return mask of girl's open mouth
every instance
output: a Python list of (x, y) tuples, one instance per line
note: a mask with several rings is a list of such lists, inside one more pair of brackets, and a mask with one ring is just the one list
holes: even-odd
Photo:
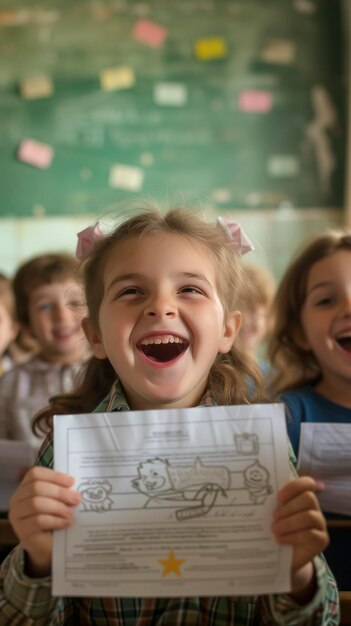
[(165, 363), (173, 361), (186, 351), (189, 345), (189, 341), (174, 335), (155, 335), (157, 336), (148, 337), (140, 341), (137, 345), (138, 350), (144, 354), (149, 359), (158, 363)]
[(351, 353), (351, 335), (347, 335), (343, 336), (340, 336), (336, 338), (337, 343), (346, 351), (350, 353)]

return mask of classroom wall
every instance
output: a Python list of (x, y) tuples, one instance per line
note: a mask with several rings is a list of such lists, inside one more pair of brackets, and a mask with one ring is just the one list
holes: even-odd
[[(151, 197), (161, 202), (199, 207), (215, 219), (216, 215), (233, 216), (241, 222), (256, 247), (251, 259), (266, 264), (279, 277), (295, 248), (309, 235), (345, 222), (344, 199), (345, 136), (342, 100), (345, 86), (340, 63), (340, 26), (335, 19), (326, 24), (326, 12), (339, 4), (328, 0), (226, 0), (185, 0), (171, 5), (160, 0), (141, 2), (52, 2), (48, 11), (46, 2), (34, 0), (26, 11), (18, 0), (12, 0), (13, 13), (0, 2), (0, 77), (0, 234), (0, 270), (10, 273), (28, 256), (52, 249), (75, 250), (76, 233), (98, 218), (107, 219)], [(138, 79), (128, 91), (101, 89), (98, 71), (111, 64), (115, 55), (124, 62), (131, 60)], [(49, 144), (55, 153), (50, 168), (38, 168), (18, 158), (18, 145), (27, 136)], [(21, 83), (35, 70), (51, 74), (55, 90), (49, 98), (29, 100), (21, 95)], [(168, 31), (165, 43), (158, 47), (146, 45), (129, 35), (143, 17), (158, 22)], [(121, 161), (143, 172), (143, 186), (127, 189), (111, 183), (108, 167)], [(223, 58), (209, 60), (193, 56), (194, 41), (215, 35), (229, 48)], [(178, 104), (171, 106), (152, 101), (153, 90), (159, 80), (175, 82), (186, 90), (178, 92)], [(322, 116), (328, 127), (317, 133), (313, 100), (316, 88), (322, 99)], [(309, 145), (305, 135), (315, 136)]]
[[(230, 214), (238, 220), (254, 244), (256, 250), (250, 253), (250, 261), (260, 263), (272, 270), (276, 277), (280, 277), (294, 250), (308, 237), (332, 227), (337, 227), (344, 222), (341, 211), (315, 209), (297, 211), (288, 207), (263, 213), (256, 211), (234, 212)], [(10, 219), (0, 219), (1, 244), (0, 249), (0, 270), (11, 276), (18, 264), (33, 255), (52, 250), (64, 250), (74, 253), (76, 248), (77, 233), (93, 222), (92, 216), (82, 216), (76, 217), (24, 218)], [(208, 217), (216, 219), (217, 215), (214, 211), (207, 211)], [(102, 220), (110, 225), (111, 221), (102, 216)]]

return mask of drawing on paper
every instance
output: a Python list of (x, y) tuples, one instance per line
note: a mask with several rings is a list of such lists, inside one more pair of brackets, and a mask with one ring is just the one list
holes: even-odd
[(132, 481), (132, 487), (148, 497), (144, 507), (156, 506), (161, 503), (172, 502), (176, 507), (185, 502), (188, 506), (177, 510), (176, 517), (179, 521), (205, 515), (211, 510), (220, 492), (226, 498), (226, 490), (230, 485), (230, 472), (225, 466), (204, 466), (198, 456), (192, 466), (182, 466), (174, 467), (166, 460), (156, 457), (138, 465), (138, 477)]
[(256, 433), (250, 433), (244, 432), (239, 434), (237, 432), (234, 436), (235, 445), (237, 453), (241, 455), (259, 455), (259, 439)]
[(247, 467), (244, 472), (244, 483), (249, 493), (251, 501), (255, 504), (259, 504), (264, 503), (266, 496), (273, 492), (272, 486), (269, 484), (270, 476), (268, 470), (257, 461), (256, 459), (252, 464)]
[[(236, 459), (235, 467), (230, 469), (224, 464), (205, 464), (200, 456), (196, 456), (193, 462), (186, 465), (174, 465), (168, 458), (155, 456), (142, 461), (135, 468), (136, 476), (127, 479), (131, 488), (130, 496), (135, 499), (133, 508), (156, 509), (169, 509), (172, 515), (179, 521), (206, 516), (216, 506), (215, 516), (234, 516), (234, 507), (264, 504), (268, 496), (273, 493), (270, 473), (258, 458), (260, 447), (259, 437), (255, 433), (243, 432), (234, 435), (235, 448), (234, 455)], [(101, 477), (89, 478), (79, 483), (78, 490), (82, 497), (81, 512), (106, 512), (118, 509), (119, 504), (119, 488), (113, 481)], [(145, 497), (135, 500), (136, 493)]]
[(113, 501), (109, 496), (109, 494), (112, 490), (111, 484), (106, 480), (90, 480), (83, 482), (78, 486), (78, 490), (82, 497), (82, 503), (84, 511), (88, 511), (103, 512), (111, 509)]
[(254, 504), (261, 504), (265, 502), (266, 497), (273, 492), (270, 482), (270, 475), (267, 469), (256, 460), (239, 472), (231, 472), (227, 467), (218, 465), (204, 465), (198, 456), (193, 465), (183, 466), (172, 466), (168, 460), (155, 457), (140, 463), (137, 469), (138, 477), (131, 482), (132, 487), (147, 497), (144, 508), (164, 506), (172, 506), (176, 509), (175, 516), (180, 521), (197, 517), (206, 516), (214, 506), (219, 497), (221, 497), (221, 503), (235, 504), (235, 499), (232, 495), (229, 501), (228, 497), (229, 491), (246, 491), (249, 495), (250, 502)]

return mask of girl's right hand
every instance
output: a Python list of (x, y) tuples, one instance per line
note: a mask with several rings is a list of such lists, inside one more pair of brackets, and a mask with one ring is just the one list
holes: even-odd
[(47, 468), (36, 466), (28, 471), (13, 495), (10, 502), (9, 517), (10, 522), (26, 553), (25, 573), (33, 577), (41, 577), (49, 575), (51, 571), (52, 543), (52, 530), (68, 528), (72, 524), (73, 509), (81, 500), (80, 494), (71, 489), (74, 482), (74, 478), (66, 474)]

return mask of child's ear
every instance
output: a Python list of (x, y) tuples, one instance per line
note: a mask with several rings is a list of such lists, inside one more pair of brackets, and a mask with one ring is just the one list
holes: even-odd
[(242, 320), (242, 316), (240, 311), (233, 311), (228, 314), (223, 327), (223, 333), (219, 349), (219, 353), (225, 354), (230, 351), (233, 345), (235, 339), (240, 329)]
[(82, 327), (88, 342), (91, 348), (93, 353), (97, 358), (102, 359), (108, 358), (104, 348), (104, 345), (101, 339), (100, 334), (92, 322), (90, 318), (84, 318), (82, 321)]

